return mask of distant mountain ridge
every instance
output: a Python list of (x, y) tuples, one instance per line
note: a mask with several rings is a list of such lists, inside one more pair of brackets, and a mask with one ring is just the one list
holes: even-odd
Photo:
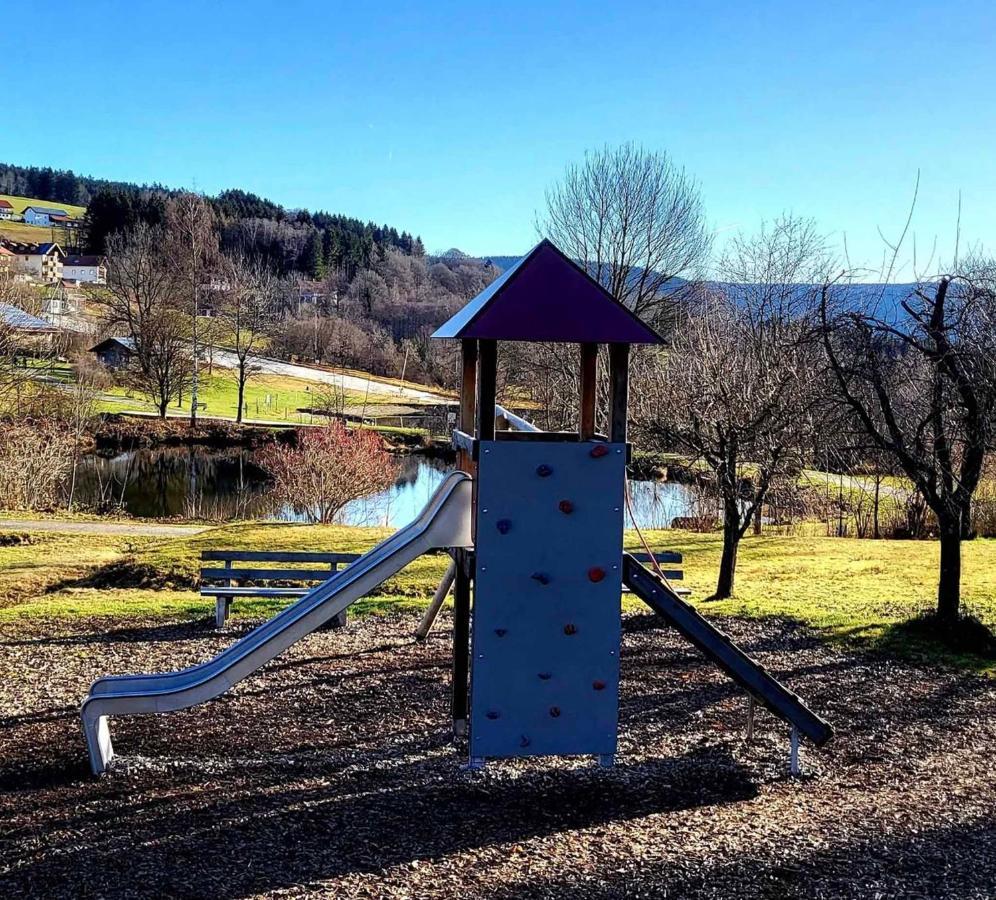
[[(856, 296), (866, 300), (871, 299), (880, 291), (881, 301), (886, 308), (898, 311), (903, 300), (909, 297), (916, 287), (917, 283), (906, 283), (886, 284), (871, 282), (865, 283), (856, 283), (849, 286), (849, 290), (855, 292)], [(483, 263), (490, 262), (503, 272), (522, 259), (522, 255), (491, 255), (473, 258)], [(711, 282), (721, 287), (737, 289), (738, 285), (730, 285), (717, 282)], [(460, 255), (469, 258), (465, 253)]]

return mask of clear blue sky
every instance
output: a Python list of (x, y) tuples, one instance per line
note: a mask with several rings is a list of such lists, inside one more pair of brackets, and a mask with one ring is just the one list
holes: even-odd
[(996, 251), (996, 14), (992, 0), (827, 3), (785, 2), (526, 3), (338, 3), (313, 0), (26, 1), (2, 10), (8, 51), (0, 56), (5, 161), (67, 168), (97, 176), (187, 186), (211, 193), (230, 186), (246, 188), (290, 207), (320, 208), (385, 222), (421, 235), (430, 251), (455, 246), (475, 254), (518, 253), (534, 243), (534, 217), (548, 185), (587, 148), (633, 140), (667, 150), (702, 182), (710, 221), (721, 236), (789, 211), (814, 217), (837, 241), (846, 232), (853, 262), (874, 263), (882, 254), (876, 226), (895, 234), (903, 221), (918, 167), (922, 174), (916, 233), (921, 248), (937, 237), (943, 252), (950, 255), (960, 189), (963, 235)]

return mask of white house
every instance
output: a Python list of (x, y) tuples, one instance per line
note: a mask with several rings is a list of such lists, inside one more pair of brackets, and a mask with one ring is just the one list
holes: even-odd
[(30, 206), (24, 210), (23, 217), (26, 224), (47, 227), (54, 224), (62, 225), (69, 221), (69, 215), (65, 210), (54, 208)]
[(62, 251), (56, 243), (44, 243), (40, 244), (7, 242), (6, 247), (14, 255), (9, 266), (14, 274), (25, 275), (46, 283), (57, 282), (63, 278)]
[(14, 216), (14, 207), (7, 201), (0, 198), (0, 218), (5, 220), (10, 219)]
[(106, 283), (106, 267), (105, 262), (100, 256), (69, 256), (63, 262), (62, 279), (85, 283), (102, 284)]

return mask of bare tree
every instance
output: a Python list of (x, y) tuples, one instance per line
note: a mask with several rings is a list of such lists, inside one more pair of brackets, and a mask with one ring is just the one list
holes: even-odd
[(199, 318), (202, 314), (201, 291), (217, 259), (219, 241), (215, 229), (214, 213), (203, 197), (193, 193), (184, 193), (168, 202), (166, 211), (169, 258), (177, 278), (177, 286), (185, 298), (190, 318), (190, 333), (192, 366), (190, 383), (191, 401), (190, 426), (195, 427), (197, 418), (200, 350)]
[(103, 306), (108, 327), (122, 327), (134, 345), (135, 363), (123, 376), (153, 401), (161, 417), (165, 418), (170, 400), (180, 394), (191, 378), (189, 318), (175, 303), (175, 272), (166, 257), (164, 231), (140, 222), (131, 233), (113, 235), (108, 240), (107, 284), (102, 290), (93, 293), (94, 300)]
[(225, 288), (220, 310), (224, 334), (237, 359), (238, 407), (236, 421), (242, 423), (246, 382), (261, 370), (258, 362), (269, 327), (273, 323), (279, 289), (277, 278), (261, 261), (240, 256), (226, 261), (223, 267)]
[(706, 225), (701, 193), (697, 182), (663, 152), (649, 151), (631, 143), (587, 153), (582, 163), (569, 165), (560, 183), (546, 193), (546, 215), (538, 224), (539, 231), (582, 265), (621, 302), (648, 319), (660, 318), (662, 303), (681, 294), (687, 280), (698, 281), (711, 249), (711, 235)]
[(822, 343), (841, 396), (874, 446), (890, 455), (936, 516), (940, 540), (940, 566), (936, 617), (946, 625), (958, 621), (960, 601), (961, 543), (971, 530), (971, 504), (993, 440), (996, 405), (996, 261), (972, 260), (934, 281), (923, 282), (898, 302), (890, 302), (888, 293), (827, 282), (819, 298)]
[(752, 237), (735, 237), (720, 266), (727, 287), (704, 298), (702, 304), (677, 322), (670, 345), (654, 358), (647, 380), (634, 390), (637, 428), (654, 443), (667, 449), (677, 449), (709, 465), (723, 509), (723, 551), (714, 599), (732, 596), (740, 541), (760, 512), (773, 482), (800, 469), (812, 424), (812, 411), (821, 394), (815, 374), (811, 311), (826, 265), (825, 244), (810, 221), (786, 217)]

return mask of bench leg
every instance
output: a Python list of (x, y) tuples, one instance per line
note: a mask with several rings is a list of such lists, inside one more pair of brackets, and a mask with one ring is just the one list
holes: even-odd
[(347, 624), (347, 610), (342, 611), (321, 626), (319, 630), (334, 630), (345, 627)]
[(216, 627), (220, 628), (224, 626), (230, 614), (231, 599), (226, 597), (216, 597), (215, 620)]

